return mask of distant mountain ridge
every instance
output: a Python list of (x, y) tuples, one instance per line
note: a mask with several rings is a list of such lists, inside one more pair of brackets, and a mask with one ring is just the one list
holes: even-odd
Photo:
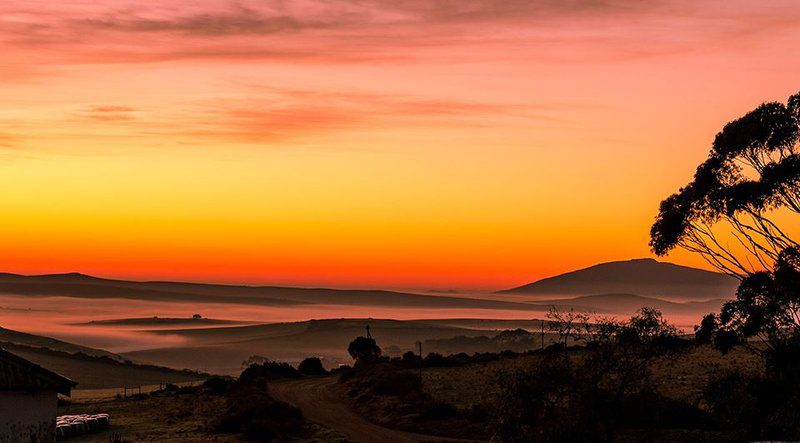
[(0, 273), (0, 294), (9, 294), (31, 296), (62, 296), (88, 299), (117, 298), (140, 300), (241, 304), (273, 306), (302, 306), (316, 304), (363, 306), (468, 309), (494, 309), (534, 311), (542, 309), (530, 304), (517, 302), (452, 296), (439, 296), (381, 290), (309, 288), (235, 285), (158, 281), (130, 281), (99, 278), (77, 273), (38, 275), (24, 275)]
[(632, 294), (649, 297), (673, 298), (702, 300), (713, 299), (728, 299), (733, 297), (738, 286), (738, 280), (725, 274), (655, 260), (647, 258), (604, 263), (543, 279), (521, 286), (502, 291), (500, 293), (557, 296), (581, 296), (603, 294)]

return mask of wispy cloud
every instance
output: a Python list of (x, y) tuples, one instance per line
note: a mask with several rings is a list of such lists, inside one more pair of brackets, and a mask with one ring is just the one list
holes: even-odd
[[(432, 51), (437, 48), (471, 47), (470, 60), (497, 56), (552, 59), (555, 53), (565, 60), (575, 57), (640, 57), (691, 50), (747, 32), (776, 32), (776, 26), (785, 29), (800, 13), (783, 2), (772, 2), (767, 6), (738, 2), (694, 1), (576, 0), (433, 0), (363, 0), (357, 1), (337, 0), (205, 1), (188, 4), (174, 0), (154, 4), (128, 1), (110, 2), (33, 3), (11, 0), (0, 6), (0, 45), (20, 50), (33, 49), (65, 63), (136, 63), (194, 59), (252, 60), (330, 63), (357, 63), (367, 61), (395, 61), (417, 57), (446, 58), (448, 52)], [(515, 51), (491, 51), (485, 47), (491, 44), (518, 45)]]
[(559, 104), (522, 105), (441, 99), (418, 98), (399, 95), (289, 89), (265, 88), (261, 99), (222, 101), (206, 105), (207, 110), (192, 119), (190, 136), (231, 140), (243, 143), (265, 143), (290, 140), (308, 140), (338, 132), (369, 131), (407, 127), (478, 127), (483, 120), (504, 116), (554, 121)]
[(177, 33), (210, 37), (211, 36), (275, 34), (285, 32), (292, 32), (312, 26), (312, 23), (304, 22), (301, 18), (287, 15), (268, 15), (257, 10), (235, 6), (232, 11), (224, 11), (216, 13), (204, 13), (193, 15), (164, 18), (154, 18), (140, 17), (134, 14), (110, 14), (104, 18), (95, 18), (76, 21), (73, 25), (79, 28), (137, 33)]
[(127, 106), (105, 106), (95, 106), (90, 108), (82, 114), (88, 119), (101, 122), (109, 122), (130, 121), (135, 119), (134, 115), (135, 109)]

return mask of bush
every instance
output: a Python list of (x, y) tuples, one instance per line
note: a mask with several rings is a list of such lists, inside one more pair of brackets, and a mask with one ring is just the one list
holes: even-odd
[(402, 356), (400, 362), (402, 366), (408, 368), (412, 368), (419, 367), (421, 360), (419, 356), (412, 351), (406, 351)]
[(348, 347), (348, 352), (356, 362), (356, 364), (371, 364), (376, 362), (381, 357), (381, 349), (373, 338), (360, 336), (353, 340)]
[(728, 372), (711, 381), (704, 392), (704, 398), (718, 427), (726, 430), (733, 435), (735, 439), (746, 440), (800, 440), (800, 411), (796, 408), (800, 401), (800, 388), (795, 381), (769, 376), (765, 377), (737, 372)]
[(205, 389), (214, 394), (223, 394), (227, 393), (230, 388), (235, 382), (232, 378), (228, 377), (213, 376), (204, 381), (201, 386)]
[(259, 364), (252, 364), (248, 367), (240, 374), (239, 381), (247, 382), (259, 379), (263, 380), (264, 382), (274, 380), (286, 378), (298, 378), (301, 376), (300, 372), (288, 363), (282, 362), (269, 361)]
[(298, 370), (301, 374), (314, 376), (319, 375), (325, 375), (327, 372), (323, 366), (322, 362), (319, 358), (315, 357), (310, 357), (303, 360), (298, 366)]
[[(262, 441), (284, 440), (300, 432), (304, 425), (304, 418), (301, 410), (286, 403), (278, 401), (270, 396), (266, 382), (273, 377), (289, 374), (299, 374), (289, 364), (269, 362), (262, 364), (255, 364), (244, 370), (237, 381), (231, 381), (218, 377), (213, 381), (207, 381), (204, 385), (211, 389), (226, 389), (228, 397), (227, 407), (211, 424), (211, 431), (219, 433), (241, 433), (247, 440)], [(286, 370), (287, 366), (294, 371)]]
[(255, 386), (238, 386), (229, 393), (228, 407), (212, 426), (212, 431), (220, 433), (241, 433), (248, 439), (259, 441), (271, 441), (275, 439), (283, 439), (301, 431), (304, 423), (302, 411), (288, 404), (275, 400), (270, 396), (265, 388), (259, 388)]
[(542, 358), (527, 370), (507, 375), (508, 379), (498, 381), (502, 392), (495, 410), (495, 439), (503, 442), (552, 441), (613, 441), (621, 437), (620, 431), (633, 429), (664, 430), (677, 426), (695, 429), (706, 423), (709, 418), (696, 407), (679, 401), (670, 400), (655, 393), (650, 377), (649, 366), (655, 358), (671, 355), (687, 346), (686, 342), (678, 339), (673, 328), (665, 322), (657, 311), (643, 309), (628, 322), (620, 324), (616, 332), (584, 348), (564, 346), (564, 339), (557, 345), (551, 345), (541, 353)]

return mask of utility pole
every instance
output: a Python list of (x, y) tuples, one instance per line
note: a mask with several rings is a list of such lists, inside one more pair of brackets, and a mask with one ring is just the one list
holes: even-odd
[(418, 348), (419, 358), (420, 359), (419, 366), (419, 375), (421, 382), (422, 380), (423, 361), (422, 352), (422, 342), (417, 340), (416, 344)]
[(541, 348), (543, 351), (544, 347), (544, 321), (542, 318), (541, 323)]
[(370, 329), (370, 327), (368, 323), (365, 328), (366, 330), (366, 336), (367, 338), (371, 338)]

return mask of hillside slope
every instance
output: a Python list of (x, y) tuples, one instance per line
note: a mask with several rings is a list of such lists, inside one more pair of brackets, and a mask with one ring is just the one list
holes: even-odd
[(728, 299), (733, 296), (739, 281), (724, 274), (648, 259), (625, 260), (600, 264), (548, 278), (500, 292), (508, 294), (527, 294), (553, 296), (577, 296), (601, 294), (634, 294), (642, 296), (668, 297), (678, 299)]
[(62, 296), (91, 299), (118, 298), (137, 300), (240, 304), (278, 306), (293, 306), (315, 304), (358, 306), (475, 309), (537, 310), (535, 306), (515, 302), (446, 296), (435, 296), (380, 290), (353, 290), (341, 289), (230, 285), (172, 282), (143, 282), (103, 279), (76, 273), (29, 276), (0, 273), (0, 293), (31, 296)]
[(87, 355), (99, 357), (106, 357), (120, 361), (125, 360), (121, 356), (107, 351), (80, 345), (48, 337), (21, 332), (0, 327), (0, 345), (5, 346), (10, 345), (20, 345), (35, 348), (45, 348), (72, 354), (80, 352)]
[(413, 349), (415, 342), (435, 338), (448, 338), (460, 335), (468, 336), (485, 334), (486, 331), (425, 322), (425, 320), (407, 321), (380, 319), (327, 319), (298, 322), (246, 326), (173, 330), (154, 330), (149, 332), (156, 334), (167, 334), (184, 338), (188, 344), (180, 346), (131, 352), (125, 354), (133, 359), (176, 368), (189, 368), (209, 372), (233, 374), (241, 370), (241, 362), (252, 355), (258, 355), (272, 359), (296, 362), (306, 357), (317, 356), (325, 358), (330, 367), (340, 363), (353, 363), (347, 352), (347, 346), (355, 337), (365, 334), (365, 327), (369, 325), (371, 334), (386, 352), (393, 346), (403, 351)]
[(20, 332), (0, 327), (0, 347), (48, 369), (63, 375), (79, 383), (77, 389), (112, 388), (150, 384), (169, 383), (197, 380), (205, 377), (199, 374), (162, 367), (132, 363), (122, 356), (106, 351), (79, 345), (43, 336)]
[(163, 383), (177, 383), (205, 379), (203, 375), (187, 371), (181, 371), (168, 368), (122, 362), (106, 357), (97, 357), (86, 355), (82, 353), (74, 354), (46, 349), (6, 343), (1, 346), (10, 352), (57, 373), (65, 376), (78, 383), (77, 389), (93, 389), (116, 388), (158, 384)]

